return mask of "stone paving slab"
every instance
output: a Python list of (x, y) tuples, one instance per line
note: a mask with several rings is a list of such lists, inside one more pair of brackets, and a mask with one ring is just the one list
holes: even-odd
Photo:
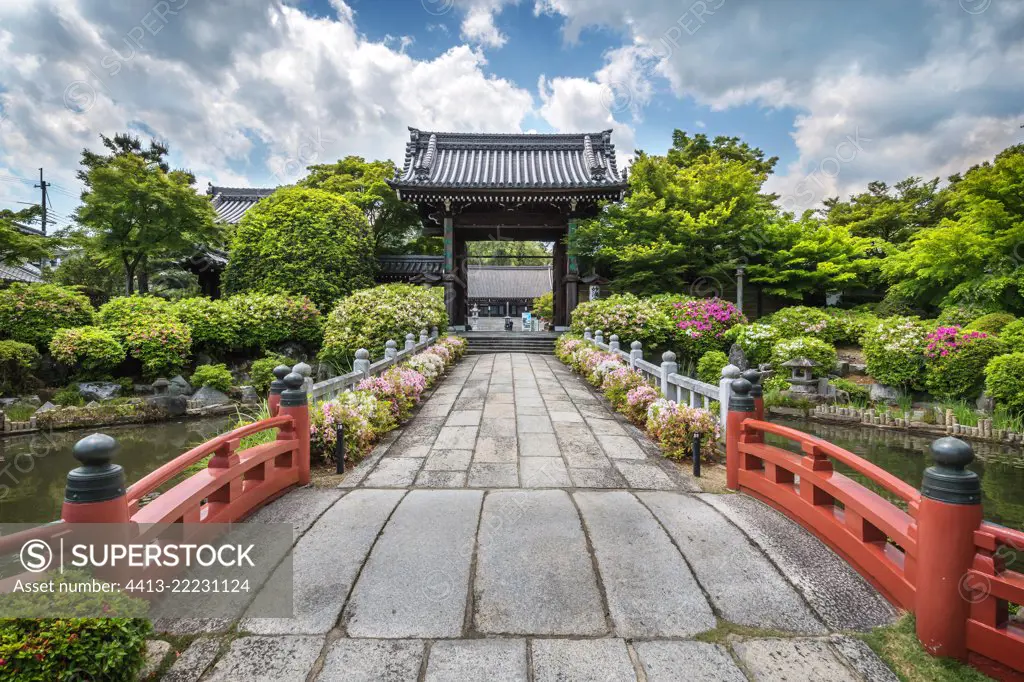
[(561, 457), (530, 457), (522, 459), (520, 466), (520, 476), (522, 488), (563, 488), (572, 486), (565, 463)]
[(818, 617), (833, 631), (865, 631), (894, 622), (898, 612), (848, 564), (806, 530), (769, 506), (746, 495), (703, 495), (699, 496), (739, 527), (779, 568), (789, 583), (795, 586), (807, 600)]
[(474, 600), (476, 629), (484, 633), (545, 635), (598, 635), (607, 632), (603, 606), (579, 517), (569, 495), (562, 491), (502, 491), (489, 493), (485, 500), (478, 539)]
[(680, 488), (661, 467), (654, 463), (643, 461), (621, 461), (615, 461), (615, 466), (627, 481), (628, 487), (645, 490), (675, 490)]
[(670, 637), (688, 637), (716, 627), (717, 621), (699, 586), (683, 558), (652, 514), (631, 494), (623, 491), (575, 493), (574, 498), (581, 512), (593, 547), (616, 634), (629, 638)]
[(534, 673), (533, 682), (562, 682), (570, 680), (615, 681), (636, 679), (635, 671), (625, 641), (621, 639), (595, 639), (583, 640), (561, 639), (536, 639), (531, 642), (531, 650)]
[(816, 682), (859, 682), (857, 675), (837, 658), (825, 641), (801, 639), (754, 639), (734, 643), (732, 648), (744, 666), (750, 671), (755, 682), (777, 682), (781, 680), (812, 680)]
[(292, 579), (294, 612), (293, 618), (248, 618), (241, 621), (240, 628), (244, 631), (260, 634), (324, 634), (334, 627), (354, 581), (381, 529), (403, 495), (403, 491), (355, 490), (348, 494), (326, 512), (300, 540), (293, 553), (292, 578), (284, 566), (271, 578), (270, 585)]
[(373, 549), (352, 592), (344, 617), (347, 633), (354, 637), (406, 638), (411, 637), (457, 637), (462, 633), (470, 578), (471, 553), (465, 548), (475, 533), (483, 494), (479, 491), (461, 490), (434, 491), (416, 490), (409, 493), (398, 506)]
[(221, 647), (221, 642), (217, 639), (206, 637), (200, 637), (193, 641), (161, 678), (161, 682), (197, 682), (214, 661)]
[(662, 523), (688, 561), (701, 585), (708, 594), (720, 615), (728, 621), (742, 625), (807, 634), (826, 634), (825, 628), (812, 613), (798, 593), (741, 531), (717, 511), (693, 496), (665, 492), (639, 493), (639, 498)]
[(320, 654), (324, 641), (322, 636), (278, 636), (274, 637), (241, 637), (232, 642), (229, 650), (217, 663), (210, 675), (205, 678), (203, 682), (305, 682)]
[(263, 524), (292, 523), (295, 533), (296, 539), (308, 530), (311, 525), (332, 505), (336, 503), (344, 492), (336, 489), (301, 488), (293, 491), (258, 511), (250, 517), (249, 522)]
[(691, 641), (644, 641), (634, 643), (633, 645), (648, 682), (746, 682), (747, 678), (736, 664), (725, 647), (715, 644)]
[(350, 639), (345, 638), (335, 641), (330, 647), (320, 672), (316, 678), (316, 682), (415, 682), (418, 678), (424, 654), (424, 643), (417, 640), (396, 640)]
[(853, 668), (868, 682), (899, 682), (899, 678), (878, 657), (864, 641), (853, 637), (841, 635), (832, 635), (829, 640), (833, 647), (847, 663)]
[(474, 640), (440, 641), (432, 644), (424, 682), (465, 682), (472, 680), (491, 682), (526, 682), (528, 678), (526, 648), (526, 641), (522, 639), (478, 639)]

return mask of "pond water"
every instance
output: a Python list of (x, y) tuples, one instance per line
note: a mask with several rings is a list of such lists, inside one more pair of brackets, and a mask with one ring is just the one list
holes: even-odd
[(127, 484), (132, 483), (191, 448), (229, 430), (237, 420), (237, 415), (193, 420), (181, 420), (155, 424), (108, 427), (97, 429), (39, 433), (0, 439), (0, 523), (41, 523), (59, 519), (67, 472), (79, 465), (72, 455), (72, 448), (78, 440), (98, 430), (115, 438), (121, 446), (114, 460), (125, 468)]
[[(929, 449), (934, 438), (895, 431), (882, 430), (856, 425), (839, 425), (806, 420), (775, 417), (772, 421), (812, 434), (846, 449), (868, 460), (916, 488), (920, 489), (924, 470), (933, 463)], [(1019, 448), (976, 442), (973, 445), (976, 457), (975, 461), (969, 468), (981, 477), (985, 519), (1013, 528), (1024, 529), (1024, 455)], [(840, 464), (835, 464), (836, 470), (858, 481), (888, 499), (895, 500), (893, 496), (859, 474)], [(772, 437), (773, 444), (783, 446), (789, 442)]]

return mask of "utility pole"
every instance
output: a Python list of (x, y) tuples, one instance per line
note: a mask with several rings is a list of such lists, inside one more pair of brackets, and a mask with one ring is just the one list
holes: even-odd
[(47, 236), (47, 203), (48, 205), (47, 188), (51, 185), (44, 180), (44, 173), (43, 168), (39, 168), (40, 178), (40, 183), (33, 187), (41, 189), (41, 223), (43, 236)]

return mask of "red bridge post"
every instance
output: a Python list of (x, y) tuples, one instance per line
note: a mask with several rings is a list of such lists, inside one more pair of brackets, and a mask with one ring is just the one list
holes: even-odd
[(966, 635), (967, 625), (974, 591), (969, 587), (968, 574), (976, 553), (974, 537), (983, 520), (980, 480), (976, 473), (965, 470), (974, 458), (971, 446), (962, 440), (945, 436), (931, 445), (935, 465), (925, 471), (917, 520), (917, 564), (915, 608), (917, 637), (931, 655), (967, 660), (968, 653)]
[(111, 461), (119, 446), (112, 437), (96, 432), (78, 441), (73, 449), (73, 456), (83, 465), (68, 473), (61, 516), (62, 520), (67, 523), (128, 523), (130, 519), (127, 501), (124, 469)]
[(739, 490), (739, 481), (740, 459), (739, 445), (742, 432), (742, 424), (744, 420), (755, 416), (755, 401), (750, 395), (752, 387), (751, 383), (743, 378), (732, 380), (729, 402), (726, 429), (727, 475), (727, 487), (732, 490)]
[(310, 420), (308, 398), (305, 389), (305, 378), (297, 372), (291, 372), (284, 377), (283, 382), (285, 388), (280, 395), (279, 415), (284, 416), (290, 416), (294, 422), (293, 431), (289, 432), (282, 429), (278, 435), (278, 440), (295, 438), (299, 442), (297, 450), (299, 477), (298, 485), (308, 485), (310, 481)]

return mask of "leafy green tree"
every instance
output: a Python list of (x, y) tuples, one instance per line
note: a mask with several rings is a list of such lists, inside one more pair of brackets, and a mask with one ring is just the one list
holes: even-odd
[(75, 216), (86, 232), (78, 238), (106, 264), (117, 264), (124, 269), (126, 295), (134, 294), (137, 275), (140, 293), (148, 292), (148, 266), (157, 259), (186, 255), (196, 244), (218, 241), (219, 231), (214, 222), (214, 212), (208, 200), (195, 192), (193, 174), (182, 170), (168, 170), (163, 158), (167, 147), (155, 142), (145, 149), (137, 139), (126, 135), (111, 137), (101, 136), (104, 146), (110, 153), (104, 156), (84, 149), (79, 179), (86, 185)]
[(46, 239), (40, 236), (25, 233), (15, 225), (27, 225), (41, 214), (41, 208), (34, 206), (20, 211), (0, 210), (0, 263), (11, 265), (17, 265), (30, 261), (38, 261), (49, 257), (50, 251)]
[(910, 177), (890, 187), (884, 181), (869, 182), (867, 191), (850, 197), (849, 201), (841, 201), (836, 197), (826, 199), (824, 213), (829, 224), (848, 228), (852, 235), (877, 238), (893, 244), (904, 243), (919, 230), (934, 226), (943, 218), (945, 207), (945, 197), (938, 189), (938, 178), (925, 182), (919, 177)]
[(44, 271), (44, 280), (67, 287), (77, 286), (82, 288), (93, 300), (101, 303), (123, 291), (125, 280), (120, 264), (105, 265), (99, 255), (87, 250), (82, 250), (62, 260), (56, 268)]
[(779, 157), (765, 158), (765, 154), (761, 149), (750, 146), (736, 137), (717, 136), (711, 141), (705, 134), (699, 133), (691, 137), (686, 132), (677, 129), (673, 133), (673, 144), (667, 155), (668, 162), (679, 167), (690, 166), (702, 157), (715, 153), (725, 160), (740, 162), (754, 173), (766, 177), (772, 173)]
[(307, 295), (321, 310), (331, 310), (335, 301), (359, 289), (372, 286), (375, 266), (374, 242), (364, 214), (355, 205), (333, 192), (302, 187), (284, 187), (260, 202), (246, 213), (236, 230), (231, 243), (229, 262), (223, 277), (223, 284), (227, 293), (260, 292), (271, 294), (288, 293)]
[(767, 294), (795, 299), (822, 299), (826, 292), (864, 288), (881, 262), (872, 255), (875, 248), (874, 240), (851, 235), (848, 228), (829, 224), (814, 217), (809, 210), (796, 222), (787, 214), (765, 228), (764, 246), (760, 254), (763, 262), (748, 266), (748, 275), (752, 283), (760, 285)]
[(416, 237), (420, 228), (420, 219), (415, 205), (400, 200), (387, 181), (395, 176), (396, 168), (392, 161), (368, 161), (358, 156), (349, 156), (332, 164), (313, 165), (309, 169), (309, 175), (297, 184), (303, 187), (324, 190), (338, 194), (361, 210), (372, 230), (375, 253), (401, 253), (408, 242)]
[(543, 243), (534, 241), (520, 241), (486, 240), (488, 241), (468, 242), (467, 247), (469, 264), (499, 266), (536, 265), (547, 265), (549, 261), (543, 260), (553, 255)]

